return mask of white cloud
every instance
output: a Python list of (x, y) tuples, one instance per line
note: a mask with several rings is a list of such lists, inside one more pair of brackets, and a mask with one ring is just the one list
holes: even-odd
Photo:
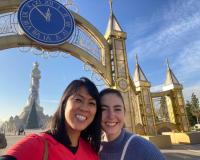
[(200, 72), (200, 39), (199, 41), (193, 42), (184, 47), (182, 52), (177, 59), (179, 60), (175, 62), (174, 67), (178, 69), (176, 69), (177, 73), (185, 73), (183, 74), (179, 74), (179, 77), (181, 77), (181, 79), (188, 79), (195, 78), (195, 77), (200, 75), (199, 70)]
[[(194, 32), (197, 32), (200, 27), (200, 10), (196, 8), (200, 6), (200, 1), (197, 2), (192, 0), (183, 0), (172, 4), (169, 8), (162, 10), (158, 10), (160, 15), (154, 15), (151, 21), (147, 24), (143, 23), (140, 25), (146, 25), (146, 27), (142, 27), (144, 32), (148, 33), (148, 27), (151, 28), (153, 24), (156, 30), (151, 34), (147, 34), (141, 38), (135, 40), (132, 45), (134, 47), (131, 51), (131, 55), (136, 52), (143, 55), (144, 58), (148, 58), (153, 55), (154, 56), (158, 56), (158, 55), (166, 57), (167, 55), (171, 55), (175, 53), (178, 55), (181, 52), (178, 52), (184, 45), (193, 40)], [(158, 21), (161, 22), (159, 26), (157, 23)], [(136, 31), (136, 33), (142, 33), (137, 31)]]
[(199, 79), (200, 73), (200, 41), (195, 41), (197, 42), (193, 42), (185, 47), (184, 48), (181, 55), (177, 58), (179, 60), (174, 63), (174, 68), (177, 74), (176, 74), (179, 79), (179, 82), (182, 83), (185, 88), (184, 91), (184, 95), (187, 100), (190, 99), (192, 92), (193, 92), (198, 95), (199, 99), (200, 97), (200, 83)]
[(163, 12), (164, 12), (163, 18), (167, 21), (171, 21), (173, 24), (174, 20), (174, 19), (179, 20), (184, 19), (189, 16), (193, 15), (195, 13), (199, 12), (200, 2), (200, 1), (194, 0), (182, 0), (180, 1), (172, 1), (172, 3), (170, 3), (168, 7), (165, 7)]

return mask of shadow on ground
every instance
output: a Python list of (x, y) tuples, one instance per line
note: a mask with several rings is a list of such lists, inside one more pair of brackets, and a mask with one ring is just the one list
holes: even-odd
[(200, 160), (200, 156), (197, 156), (185, 153), (186, 154), (182, 153), (177, 153), (179, 154), (175, 153), (164, 153), (165, 157), (166, 155), (167, 160), (185, 160), (183, 159), (190, 160)]

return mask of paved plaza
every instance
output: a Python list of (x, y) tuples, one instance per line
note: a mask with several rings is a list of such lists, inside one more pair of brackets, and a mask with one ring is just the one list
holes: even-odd
[[(200, 144), (192, 145), (184, 145), (180, 144), (182, 145), (173, 145), (173, 147), (169, 149), (162, 149), (161, 152), (166, 156), (167, 160), (196, 160), (200, 160)], [(25, 136), (21, 136), (11, 135), (13, 136), (8, 136), (6, 137), (8, 145), (6, 149), (0, 150), (0, 155), (4, 154), (7, 149), (8, 148), (13, 144), (17, 142), (19, 140)]]
[(161, 152), (164, 153), (167, 158), (167, 159), (172, 160), (200, 160), (200, 144), (190, 145), (185, 145), (182, 144), (178, 145), (173, 145), (172, 148), (168, 149), (162, 149)]

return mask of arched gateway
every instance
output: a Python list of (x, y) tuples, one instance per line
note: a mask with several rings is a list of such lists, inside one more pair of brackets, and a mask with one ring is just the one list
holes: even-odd
[[(155, 113), (152, 101), (152, 97), (149, 88), (150, 86), (137, 62), (133, 81), (130, 75), (127, 62), (126, 46), (125, 42), (126, 38), (126, 34), (120, 26), (112, 10), (112, 1), (110, 4), (110, 16), (107, 29), (106, 34), (102, 35), (96, 28), (85, 19), (76, 13), (70, 11), (75, 22), (75, 29), (72, 35), (65, 43), (55, 45), (53, 41), (51, 44), (44, 43), (40, 41), (42, 39), (47, 41), (53, 38), (41, 34), (36, 30), (30, 29), (30, 22), (23, 22), (29, 30), (27, 32), (23, 27), (19, 27), (18, 7), (25, 1), (21, 0), (0, 0), (0, 50), (11, 48), (24, 47), (33, 47), (51, 52), (56, 51), (61, 51), (65, 53), (68, 53), (84, 62), (92, 67), (102, 78), (109, 87), (116, 88), (121, 91), (125, 101), (126, 111), (126, 128), (131, 131), (148, 135), (156, 135), (156, 128)], [(31, 0), (27, 8), (32, 9), (31, 14), (36, 11), (45, 21), (50, 21), (53, 12), (47, 10), (53, 6), (56, 0)], [(188, 131), (188, 123), (186, 113), (176, 112), (182, 118), (177, 122), (183, 127), (179, 127), (179, 131)], [(39, 42), (26, 33), (28, 32), (40, 39)], [(64, 22), (64, 27), (70, 27), (71, 24)], [(50, 7), (44, 12), (44, 8), (40, 6), (44, 6), (46, 5)], [(22, 17), (31, 16), (25, 11)], [(70, 16), (63, 13), (64, 18), (68, 17)], [(55, 39), (59, 40), (60, 35), (58, 35)], [(174, 108), (179, 107), (175, 102)], [(182, 95), (182, 90), (179, 89), (180, 95)], [(60, 10), (59, 6), (56, 8)]]

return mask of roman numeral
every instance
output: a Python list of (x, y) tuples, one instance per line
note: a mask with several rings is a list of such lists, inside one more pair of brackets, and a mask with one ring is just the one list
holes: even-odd
[(32, 33), (35, 37), (39, 38), (40, 36), (40, 32), (36, 31), (38, 30), (33, 30)]
[(26, 25), (30, 25), (30, 22), (26, 20), (27, 21), (22, 21), (23, 25), (28, 26)]
[(60, 40), (62, 38), (60, 36), (56, 35), (56, 40)]
[(24, 12), (26, 11), (22, 12), (21, 16), (24, 18), (28, 17), (28, 11)]
[(65, 27), (71, 27), (71, 22), (69, 21), (65, 21)]
[(46, 0), (45, 3), (47, 5), (53, 6), (53, 1), (51, 0)]
[(47, 41), (51, 41), (51, 40), (50, 36), (47, 36), (43, 35), (43, 40)]

